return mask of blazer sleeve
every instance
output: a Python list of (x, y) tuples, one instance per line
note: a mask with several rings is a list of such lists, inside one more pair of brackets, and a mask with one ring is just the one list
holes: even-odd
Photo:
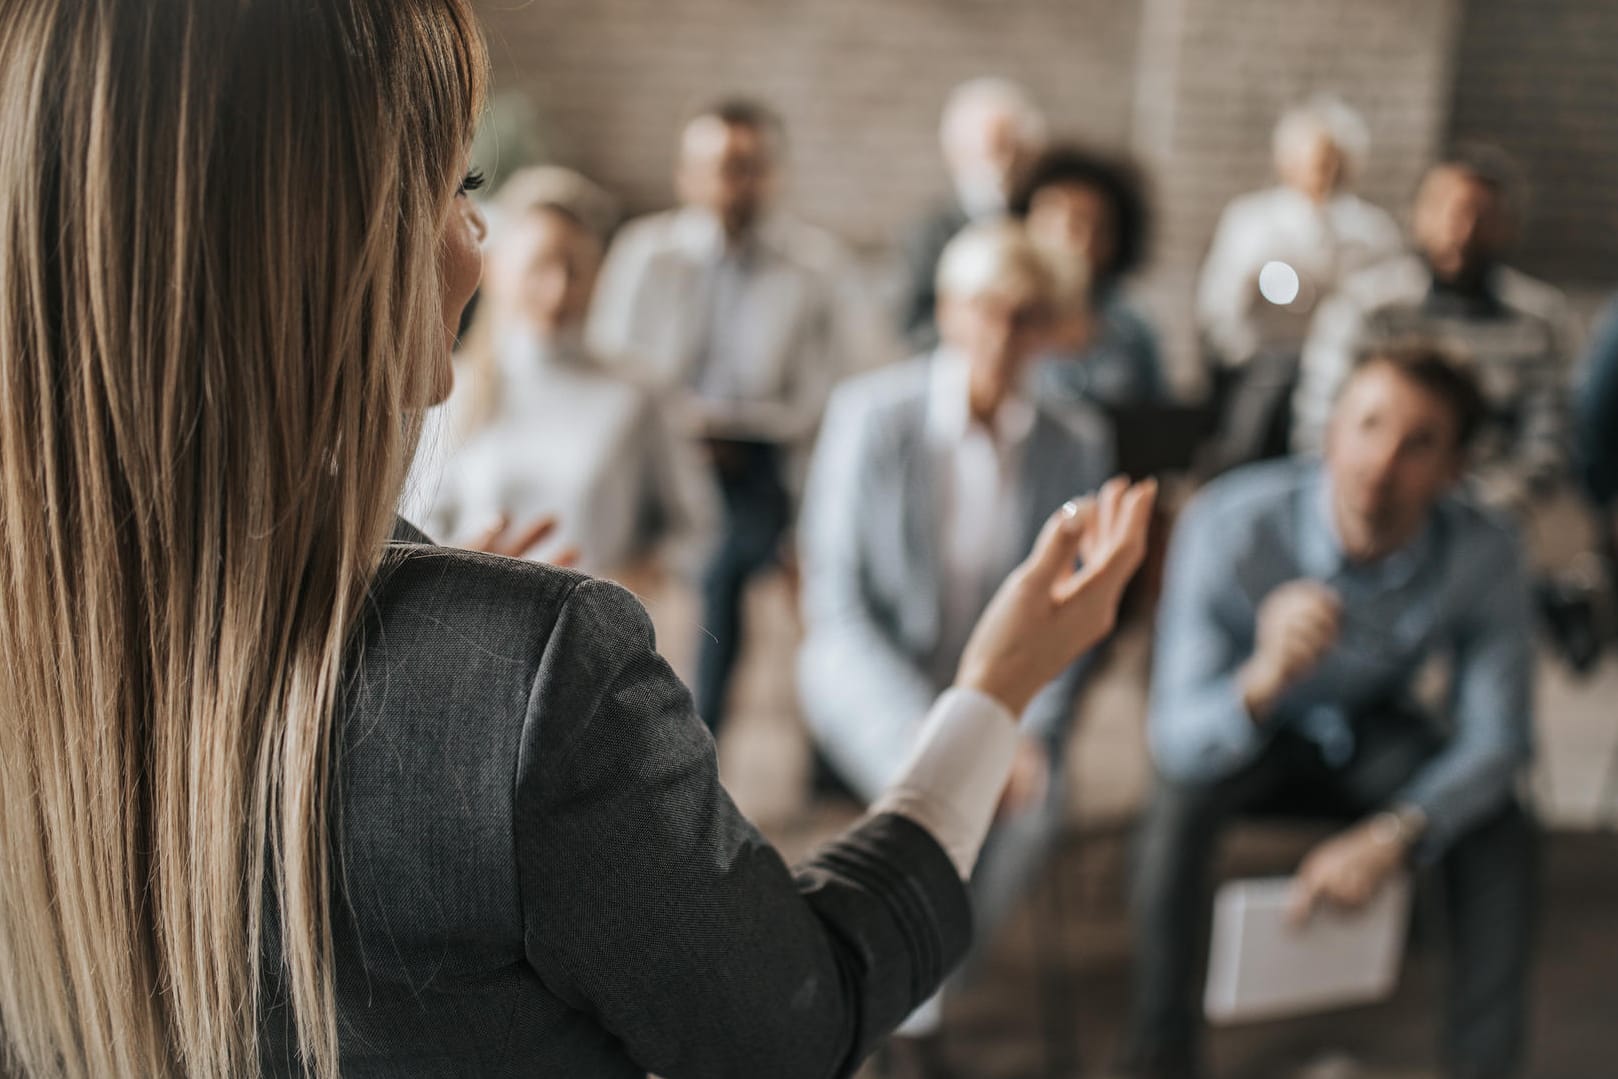
[(588, 581), (575, 588), (538, 663), (519, 752), (514, 823), (527, 957), (551, 991), (597, 1018), (639, 1065), (667, 1079), (770, 1076), (790, 1079), (849, 1075), (886, 1034), (933, 991), (970, 942), (970, 918), (965, 889), (949, 857), (927, 831), (900, 815), (869, 818), (793, 872), (736, 808), (719, 782), (712, 741), (695, 713), (689, 693), (655, 651), (650, 622), (633, 596), (606, 582)]

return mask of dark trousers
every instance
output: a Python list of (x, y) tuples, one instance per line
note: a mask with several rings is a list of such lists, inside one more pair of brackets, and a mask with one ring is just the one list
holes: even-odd
[[(1211, 864), (1221, 831), (1242, 813), (1352, 820), (1386, 807), (1407, 781), (1443, 744), (1424, 717), (1394, 710), (1356, 725), (1356, 754), (1342, 768), (1327, 767), (1314, 743), (1287, 731), (1279, 732), (1258, 760), (1231, 778), (1198, 785), (1159, 780), (1140, 835), (1133, 887), (1136, 969), (1128, 1053), (1137, 1066), (1166, 1074), (1195, 1075), (1201, 1030), (1200, 995), (1211, 906)], [(1443, 1047), (1449, 1075), (1461, 1079), (1514, 1076), (1524, 1057), (1533, 924), (1536, 915), (1538, 844), (1533, 819), (1513, 801), (1467, 833), (1442, 854), (1439, 866), (1445, 904), (1450, 970)]]
[(1216, 475), (1251, 462), (1273, 459), (1289, 454), (1292, 429), (1292, 398), (1298, 382), (1299, 356), (1291, 351), (1266, 351), (1252, 357), (1246, 366), (1238, 370), (1215, 369), (1214, 396), (1219, 416), (1217, 430), (1209, 446), (1208, 470)]
[(730, 681), (743, 640), (742, 603), (748, 581), (775, 561), (779, 546), (790, 520), (790, 500), (783, 478), (783, 451), (775, 444), (726, 440), (709, 442), (716, 483), (723, 499), (722, 531), (716, 549), (702, 577), (702, 620), (696, 679), (696, 703), (700, 716), (716, 733), (723, 720)]

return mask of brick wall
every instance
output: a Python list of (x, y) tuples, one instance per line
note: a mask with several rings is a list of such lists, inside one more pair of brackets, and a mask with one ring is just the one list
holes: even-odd
[(1339, 93), (1365, 112), (1376, 135), (1364, 193), (1402, 216), (1416, 178), (1448, 134), (1490, 136), (1523, 159), (1538, 196), (1523, 262), (1560, 282), (1618, 279), (1618, 124), (1607, 115), (1618, 98), (1618, 0), (478, 0), (491, 41), (498, 89), (532, 96), (551, 151), (621, 192), (632, 211), (661, 207), (672, 198), (668, 176), (678, 122), (694, 107), (723, 93), (746, 92), (774, 104), (788, 121), (793, 147), (789, 201), (806, 216), (846, 235), (871, 255), (876, 267), (902, 225), (947, 189), (936, 145), (937, 112), (949, 87), (970, 76), (997, 72), (1024, 80), (1047, 106), (1059, 132), (1134, 150), (1153, 171), (1162, 226), (1144, 291), (1184, 372), (1192, 368), (1188, 304), (1195, 270), (1226, 200), (1270, 181), (1270, 130), (1282, 106), (1321, 89)]
[(479, 5), (491, 41), (497, 88), (533, 94), (558, 155), (612, 186), (636, 209), (659, 207), (671, 200), (669, 170), (676, 130), (684, 114), (711, 98), (735, 91), (755, 95), (777, 107), (787, 121), (793, 148), (791, 201), (806, 215), (865, 246), (885, 246), (918, 208), (947, 190), (936, 142), (938, 111), (949, 88), (965, 78), (990, 73), (1017, 76), (1046, 104), (1061, 130), (1105, 143), (1122, 144), (1130, 128), (1139, 0), (536, 0), (531, 3), (485, 0)]
[(1450, 0), (1148, 0), (1138, 96), (1135, 142), (1156, 172), (1164, 211), (1162, 253), (1166, 262), (1179, 263), (1200, 259), (1221, 208), (1236, 194), (1272, 183), (1270, 135), (1283, 107), (1317, 92), (1337, 93), (1364, 113), (1374, 134), (1371, 158), (1361, 186), (1368, 197), (1398, 211), (1439, 139), (1446, 114), (1454, 3)]
[(1488, 139), (1510, 152), (1525, 168), (1532, 195), (1520, 260), (1526, 269), (1569, 283), (1608, 283), (1618, 280), (1618, 69), (1618, 3), (1613, 0), (1469, 0), (1458, 44), (1451, 133), (1460, 138)]
[(1365, 195), (1400, 214), (1423, 166), (1440, 141), (1446, 116), (1456, 4), (1451, 0), (1145, 0), (1133, 133), (1136, 150), (1155, 175), (1162, 224), (1155, 265), (1143, 285), (1168, 338), (1182, 386), (1195, 386), (1195, 335), (1188, 319), (1195, 275), (1223, 206), (1235, 195), (1273, 183), (1271, 133), (1278, 114), (1289, 104), (1321, 91), (1338, 94), (1363, 112), (1373, 132), (1373, 146), (1360, 186)]

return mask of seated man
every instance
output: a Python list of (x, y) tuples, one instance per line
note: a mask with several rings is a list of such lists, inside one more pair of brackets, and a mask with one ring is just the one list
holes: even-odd
[(778, 116), (761, 104), (730, 99), (710, 106), (687, 123), (679, 143), (676, 180), (681, 206), (631, 221), (618, 232), (606, 259), (587, 327), (587, 339), (596, 354), (665, 394), (669, 419), (707, 456), (720, 503), (718, 539), (701, 576), (702, 610), (694, 691), (699, 713), (715, 732), (722, 725), (746, 630), (744, 596), (749, 583), (776, 564), (794, 514), (795, 463), (800, 449), (813, 438), (830, 387), (842, 365), (847, 330), (841, 306), (843, 255), (831, 238), (775, 211), (787, 137)]
[[(1452, 952), (1445, 1040), (1448, 1076), (1473, 1078), (1514, 1076), (1523, 1060), (1524, 1020), (1535, 892), (1535, 829), (1514, 795), (1517, 776), (1531, 755), (1532, 657), (1528, 590), (1516, 539), (1508, 528), (1453, 494), (1484, 408), (1476, 382), (1443, 354), (1427, 347), (1387, 346), (1358, 360), (1333, 409), (1323, 463), (1305, 458), (1250, 466), (1214, 482), (1188, 507), (1172, 545), (1159, 623), (1148, 734), (1159, 779), (1145, 820), (1135, 883), (1136, 983), (1129, 1052), (1137, 1075), (1197, 1076), (1199, 947), (1209, 912), (1209, 865), (1222, 829), (1239, 813), (1274, 810), (1355, 821), (1307, 855), (1295, 882), (1300, 911), (1320, 903), (1359, 908), (1405, 864), (1437, 864), (1443, 878)], [(1452, 681), (1447, 714), (1434, 723), (1411, 701), (1414, 676), (1434, 656), (1449, 660)]]
[(1474, 358), (1488, 416), (1471, 463), (1482, 492), (1492, 504), (1521, 511), (1532, 498), (1563, 483), (1569, 472), (1568, 394), (1574, 351), (1574, 323), (1562, 293), (1503, 264), (1515, 231), (1513, 171), (1505, 157), (1484, 147), (1454, 152), (1430, 169), (1421, 183), (1411, 214), (1413, 253), (1386, 261), (1349, 278), (1315, 317), (1304, 349), (1294, 409), (1294, 450), (1317, 451), (1336, 392), (1358, 350), (1383, 342), (1417, 336), (1448, 344)]
[(1024, 87), (1003, 78), (983, 77), (964, 82), (952, 91), (944, 107), (939, 130), (940, 143), (953, 187), (952, 197), (931, 208), (907, 233), (902, 244), (903, 276), (900, 287), (899, 331), (912, 350), (929, 350), (938, 344), (936, 277), (941, 255), (948, 242), (967, 224), (989, 222), (1004, 217), (1020, 174), (1045, 143), (1047, 119)]
[[(1002, 223), (970, 226), (947, 247), (938, 275), (940, 329), (945, 343), (936, 353), (846, 382), (834, 394), (812, 463), (802, 520), (805, 638), (799, 661), (800, 700), (819, 749), (841, 780), (861, 799), (873, 799), (906, 762), (929, 702), (950, 683), (972, 625), (991, 597), (994, 584), (1029, 551), (1051, 507), (1098, 487), (1113, 466), (1110, 428), (1082, 402), (1056, 408), (1035, 402), (1022, 390), (1029, 363), (1041, 348), (1051, 286), (1047, 268), (1017, 225)], [(1053, 776), (1082, 675), (1076, 665), (1032, 703), (1022, 721), (1026, 737), (1002, 807), (1002, 825), (972, 879), (980, 931), (992, 927), (1036, 862), (1060, 808)]]

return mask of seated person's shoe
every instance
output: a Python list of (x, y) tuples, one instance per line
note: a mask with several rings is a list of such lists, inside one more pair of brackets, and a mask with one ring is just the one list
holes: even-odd
[(1553, 579), (1541, 581), (1536, 587), (1536, 602), (1541, 620), (1559, 655), (1577, 675), (1589, 674), (1599, 659), (1602, 647), (1596, 592), (1582, 582)]

